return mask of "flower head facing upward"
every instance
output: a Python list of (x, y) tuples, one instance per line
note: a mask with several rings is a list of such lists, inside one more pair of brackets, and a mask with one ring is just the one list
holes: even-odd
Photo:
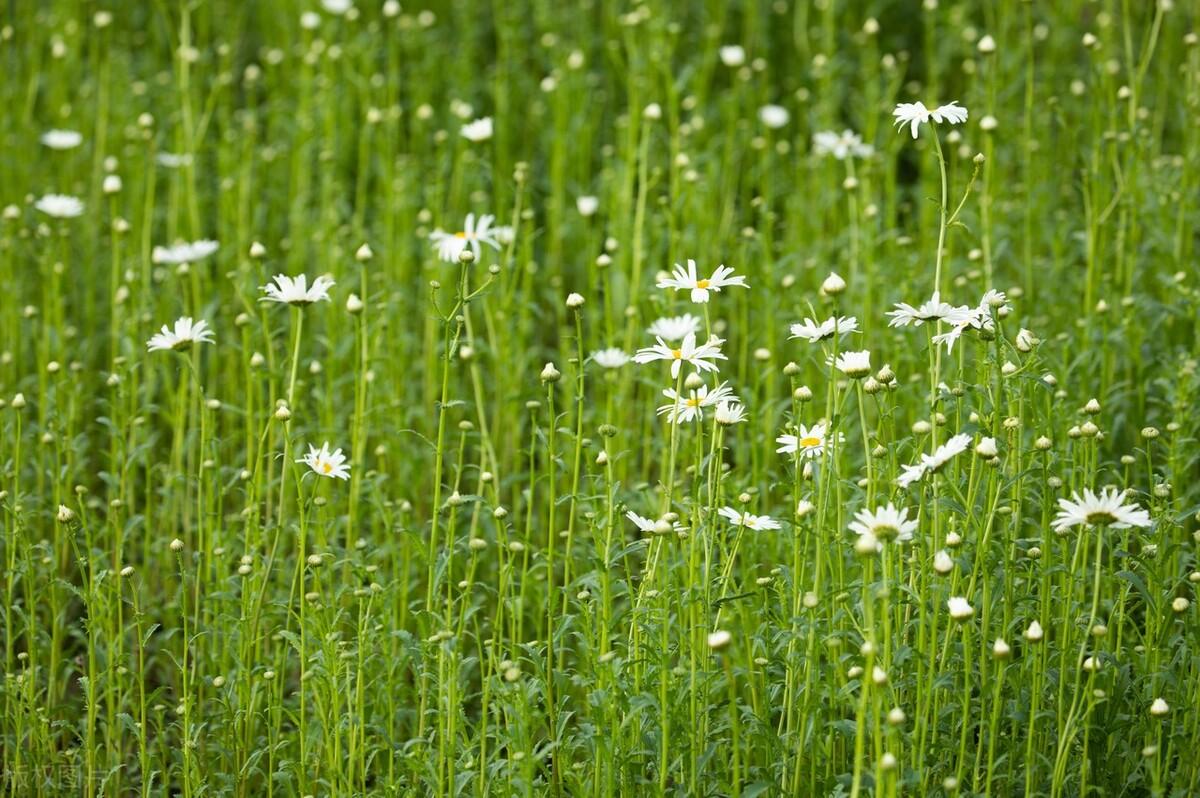
[(704, 409), (715, 407), (723, 402), (735, 402), (739, 401), (726, 382), (722, 382), (714, 389), (710, 391), (706, 385), (702, 385), (696, 390), (689, 391), (686, 396), (679, 394), (672, 387), (662, 391), (663, 395), (672, 400), (671, 404), (662, 405), (657, 410), (657, 414), (666, 416), (668, 423), (684, 423), (704, 419)]
[(871, 370), (869, 349), (860, 351), (849, 351), (838, 355), (836, 359), (832, 359), (832, 364), (840, 371), (847, 376), (855, 379), (867, 376)]
[(295, 462), (305, 464), (315, 473), (321, 476), (346, 480), (350, 478), (350, 467), (346, 462), (346, 458), (340, 448), (330, 452), (328, 442), (324, 442), (320, 450), (310, 444), (308, 452)]
[(858, 322), (855, 316), (836, 316), (819, 323), (809, 318), (805, 318), (803, 323), (792, 324), (790, 328), (791, 338), (815, 342), (823, 341), (836, 335), (843, 335), (858, 332)]
[(70, 195), (48, 194), (35, 201), (34, 207), (39, 211), (54, 218), (75, 218), (81, 216), (84, 210), (84, 203), (78, 198)]
[(949, 598), (947, 602), (948, 611), (952, 619), (959, 621), (965, 621), (969, 619), (973, 616), (975, 611), (966, 598), (954, 596)]
[(892, 541), (902, 542), (911, 540), (918, 526), (918, 520), (907, 518), (908, 508), (898, 509), (890, 502), (886, 507), (878, 507), (873, 511), (863, 508), (856, 513), (854, 521), (850, 523), (849, 528), (860, 536), (869, 535), (881, 543)]
[(714, 419), (717, 424), (724, 426), (731, 426), (745, 421), (747, 418), (745, 407), (735, 401), (726, 400), (718, 403), (714, 415)]
[(51, 129), (41, 136), (41, 143), (47, 147), (54, 150), (69, 150), (77, 147), (83, 142), (83, 136), (79, 132), (71, 130)]
[(819, 422), (811, 427), (807, 427), (803, 424), (799, 425), (796, 435), (786, 434), (776, 437), (776, 443), (781, 444), (775, 452), (785, 454), (798, 454), (803, 458), (815, 458), (823, 455), (827, 441), (827, 430), (824, 422)]
[(710, 291), (719, 293), (723, 287), (734, 286), (747, 287), (743, 276), (733, 276), (733, 268), (719, 265), (710, 277), (702, 278), (698, 276), (695, 260), (689, 259), (686, 268), (676, 265), (671, 276), (663, 278), (657, 283), (657, 287), (665, 289), (670, 288), (677, 290), (690, 290), (693, 303), (708, 303)]
[(182, 317), (175, 322), (173, 328), (164, 324), (160, 332), (151, 337), (147, 342), (147, 351), (156, 351), (165, 350), (182, 351), (190, 348), (196, 343), (214, 343), (214, 334), (204, 319), (194, 323), (192, 317)]
[(1053, 528), (1058, 532), (1063, 532), (1074, 526), (1107, 526), (1117, 529), (1151, 526), (1152, 522), (1148, 512), (1136, 504), (1124, 504), (1124, 492), (1112, 487), (1106, 487), (1098, 493), (1086, 488), (1081, 496), (1078, 492), (1073, 492), (1071, 499), (1059, 499), (1060, 510), (1052, 523)]
[(152, 261), (157, 264), (177, 265), (183, 263), (195, 263), (213, 254), (219, 248), (219, 244), (216, 240), (203, 239), (192, 242), (180, 242), (167, 247), (155, 246), (152, 251)]
[(933, 122), (937, 123), (960, 124), (966, 120), (968, 113), (966, 109), (958, 106), (957, 101), (942, 105), (930, 110), (921, 101), (913, 103), (899, 103), (894, 110), (893, 114), (897, 128), (901, 128), (905, 125), (910, 125), (913, 140), (919, 136), (919, 126), (924, 123)]
[(302, 274), (294, 278), (282, 274), (273, 277), (273, 282), (259, 288), (266, 294), (258, 301), (274, 302), (296, 306), (304, 306), (320, 301), (331, 301), (327, 290), (334, 285), (334, 281), (326, 276), (318, 276), (310, 288), (307, 284), (307, 276)]
[(781, 529), (781, 524), (777, 521), (768, 516), (758, 516), (727, 506), (719, 509), (718, 513), (729, 521), (733, 526), (741, 526), (754, 531), (769, 530)]
[[(493, 226), (496, 217), (487, 213), (476, 218), (474, 213), (469, 213), (465, 218), (462, 230), (454, 233), (447, 233), (439, 228), (434, 230), (429, 237), (437, 252), (440, 260), (450, 263), (458, 262), (463, 251), (469, 248), (478, 260), (482, 255), (482, 244), (486, 244), (498, 252), (502, 246), (499, 237), (504, 233), (503, 228)], [(511, 240), (511, 228), (508, 232)]]
[(666, 317), (658, 319), (647, 329), (648, 334), (669, 341), (682, 341), (687, 335), (699, 333), (701, 325), (701, 318), (691, 314), (685, 314), (675, 317)]
[(636, 363), (643, 364), (658, 360), (665, 360), (671, 362), (671, 377), (677, 378), (684, 362), (701, 371), (718, 371), (718, 367), (710, 360), (727, 359), (720, 349), (724, 340), (713, 335), (706, 343), (697, 345), (695, 333), (689, 333), (677, 348), (670, 346), (659, 336), (655, 345), (638, 350), (633, 359)]

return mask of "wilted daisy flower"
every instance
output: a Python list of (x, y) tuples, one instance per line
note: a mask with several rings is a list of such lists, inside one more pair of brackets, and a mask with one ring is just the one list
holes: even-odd
[(643, 364), (658, 360), (666, 360), (671, 362), (671, 377), (677, 379), (682, 364), (686, 363), (701, 371), (717, 371), (718, 367), (710, 361), (717, 359), (728, 359), (720, 352), (720, 347), (724, 340), (715, 336), (711, 337), (706, 343), (697, 345), (695, 333), (688, 333), (678, 348), (668, 346), (662, 337), (657, 338), (657, 343), (653, 346), (640, 349), (633, 358), (636, 363)]
[(851, 378), (860, 378), (869, 374), (871, 370), (869, 349), (860, 351), (851, 351), (839, 354), (832, 362), (837, 369)]
[(47, 194), (36, 201), (34, 207), (39, 211), (55, 218), (77, 218), (83, 213), (84, 205), (82, 201), (74, 196), (55, 194)]
[(760, 108), (758, 114), (760, 121), (767, 127), (773, 129), (778, 129), (783, 127), (790, 121), (790, 113), (780, 105), (769, 104)]
[(164, 324), (160, 331), (147, 341), (147, 351), (171, 350), (180, 351), (185, 350), (198, 343), (214, 343), (214, 335), (204, 319), (194, 323), (191, 317), (182, 317), (175, 322), (173, 329)]
[(856, 317), (840, 316), (827, 319), (819, 324), (809, 318), (805, 318), (803, 323), (792, 324), (790, 328), (791, 338), (797, 338), (811, 342), (818, 342), (832, 337), (836, 334), (841, 335), (858, 332), (858, 323)]
[(479, 118), (461, 127), (461, 135), (469, 141), (477, 143), (489, 140), (493, 135), (493, 125), (492, 116)]
[(657, 284), (660, 289), (691, 290), (691, 300), (696, 303), (705, 303), (709, 301), (709, 291), (720, 292), (723, 287), (730, 286), (748, 287), (743, 276), (732, 277), (734, 269), (722, 265), (718, 267), (709, 278), (699, 278), (694, 260), (688, 259), (686, 270), (677, 264), (671, 276), (662, 278)]
[(724, 401), (739, 401), (725, 381), (712, 390), (703, 384), (698, 390), (689, 391), (686, 397), (679, 395), (673, 388), (663, 389), (663, 395), (672, 400), (671, 404), (660, 406), (657, 410), (657, 415), (666, 415), (668, 423), (686, 423), (696, 420), (703, 420), (703, 412), (705, 408), (714, 407)]
[(310, 444), (308, 453), (296, 462), (305, 464), (314, 472), (322, 476), (347, 480), (350, 476), (349, 472), (350, 466), (346, 464), (346, 458), (340, 448), (330, 452), (329, 443), (325, 442), (319, 450)]
[(781, 529), (780, 523), (768, 516), (760, 516), (741, 511), (735, 508), (727, 506), (719, 509), (718, 513), (727, 519), (735, 526), (742, 526), (753, 531)]
[(716, 423), (725, 426), (731, 426), (745, 421), (747, 417), (745, 409), (743, 405), (729, 401), (723, 401), (718, 404), (714, 413), (714, 419)]
[(274, 302), (299, 306), (308, 305), (320, 301), (331, 301), (327, 290), (334, 285), (334, 281), (326, 276), (318, 276), (310, 288), (307, 284), (307, 276), (303, 274), (293, 278), (280, 274), (273, 277), (274, 283), (259, 287), (266, 294), (258, 301)]
[(219, 247), (219, 243), (214, 240), (202, 239), (192, 242), (180, 242), (168, 247), (155, 246), (152, 251), (152, 261), (157, 264), (164, 264), (177, 265), (183, 263), (195, 263), (213, 254)]
[(620, 368), (629, 362), (631, 358), (627, 353), (618, 348), (608, 348), (591, 353), (591, 357), (593, 361), (603, 368), (610, 369)]
[(51, 149), (58, 150), (68, 150), (79, 146), (82, 142), (83, 138), (81, 133), (70, 130), (52, 129), (43, 134), (40, 139), (43, 144)]
[(831, 131), (816, 132), (813, 137), (813, 153), (819, 156), (831, 156), (838, 160), (844, 160), (849, 157), (864, 158), (870, 157), (873, 153), (873, 148), (863, 143), (861, 137), (853, 131), (846, 129), (841, 134)]
[(802, 458), (815, 458), (821, 456), (824, 452), (826, 441), (827, 430), (824, 422), (819, 422), (811, 427), (807, 427), (803, 424), (799, 425), (796, 435), (786, 434), (776, 437), (776, 442), (780, 445), (775, 452), (786, 454), (794, 454), (798, 452)]
[(669, 341), (682, 341), (687, 335), (699, 333), (702, 319), (692, 314), (684, 314), (676, 317), (666, 317), (658, 319), (647, 329), (648, 334)]
[(968, 113), (966, 109), (957, 105), (957, 101), (944, 105), (939, 106), (932, 110), (928, 109), (923, 103), (919, 101), (915, 103), (899, 103), (894, 110), (895, 123), (898, 129), (910, 124), (913, 139), (917, 139), (920, 124), (932, 122), (939, 123), (958, 124), (964, 122), (967, 118)]
[(900, 542), (911, 540), (914, 532), (919, 525), (917, 519), (907, 519), (907, 508), (897, 510), (890, 501), (886, 507), (878, 507), (873, 512), (865, 508), (861, 509), (856, 513), (854, 521), (848, 527), (858, 535), (870, 535), (878, 541), (885, 542), (894, 540)]
[(903, 473), (897, 480), (897, 484), (901, 487), (905, 487), (921, 479), (928, 473), (936, 472), (952, 459), (967, 449), (971, 441), (971, 436), (961, 433), (951, 437), (948, 441), (937, 448), (933, 454), (922, 454), (920, 463), (902, 466)]
[(1148, 512), (1135, 504), (1124, 504), (1124, 492), (1112, 487), (1106, 487), (1097, 494), (1090, 489), (1085, 489), (1082, 496), (1073, 491), (1071, 499), (1059, 499), (1060, 511), (1051, 524), (1057, 532), (1062, 532), (1074, 526), (1107, 526), (1118, 529), (1134, 527), (1150, 527), (1152, 522)]
[(451, 263), (458, 262), (460, 254), (469, 247), (478, 259), (482, 254), (481, 244), (486, 244), (498, 251), (502, 245), (496, 236), (497, 229), (493, 229), (494, 216), (489, 214), (481, 215), (477, 220), (473, 213), (469, 213), (464, 222), (463, 230), (455, 233), (448, 233), (440, 229), (433, 230), (429, 237), (442, 261)]

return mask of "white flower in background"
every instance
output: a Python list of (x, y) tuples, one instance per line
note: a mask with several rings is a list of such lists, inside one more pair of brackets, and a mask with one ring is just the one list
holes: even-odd
[(499, 225), (492, 228), (491, 234), (501, 246), (506, 246), (512, 243), (515, 239), (515, 228), (510, 225)]
[(718, 513), (727, 519), (735, 526), (742, 526), (753, 531), (781, 529), (780, 523), (768, 516), (759, 516), (738, 510), (732, 507), (727, 506), (719, 509)]
[(321, 0), (321, 4), (324, 10), (335, 15), (345, 15), (353, 6), (352, 0)]
[(796, 435), (786, 434), (776, 437), (776, 442), (780, 445), (775, 452), (785, 454), (794, 454), (798, 452), (802, 458), (815, 458), (821, 456), (825, 450), (827, 430), (824, 422), (819, 422), (811, 427), (807, 427), (803, 424), (799, 425)]
[(685, 314), (675, 317), (666, 317), (658, 319), (647, 329), (648, 334), (669, 341), (682, 341), (687, 335), (699, 333), (701, 325), (701, 318), (691, 314)]
[(867, 376), (871, 370), (869, 349), (860, 351), (849, 351), (838, 355), (832, 363), (836, 368), (847, 376), (853, 378), (859, 378)]
[(657, 410), (657, 415), (665, 415), (668, 423), (686, 423), (703, 419), (704, 408), (712, 408), (723, 402), (736, 402), (740, 400), (733, 393), (727, 382), (723, 382), (711, 391), (705, 384), (696, 390), (689, 391), (686, 397), (679, 394), (672, 388), (664, 389), (662, 394), (673, 402), (660, 406)]
[(603, 368), (610, 369), (617, 369), (627, 364), (631, 358), (627, 353), (618, 348), (606, 348), (592, 353), (592, 360)]
[(657, 521), (640, 515), (629, 509), (625, 515), (641, 532), (649, 534), (664, 534), (670, 531), (681, 532), (686, 528), (679, 522), (670, 523), (665, 520)]
[(182, 317), (175, 322), (173, 329), (164, 324), (160, 332), (151, 337), (147, 342), (147, 351), (155, 351), (168, 350), (180, 351), (188, 349), (198, 343), (214, 343), (214, 334), (204, 319), (194, 323), (192, 317)]
[(710, 360), (727, 359), (720, 351), (720, 347), (724, 340), (715, 336), (711, 337), (706, 343), (697, 345), (695, 333), (689, 333), (677, 348), (668, 346), (663, 338), (659, 337), (655, 345), (638, 350), (634, 357), (636, 363), (643, 364), (658, 360), (666, 360), (671, 362), (671, 377), (678, 378), (682, 363), (687, 363), (698, 370), (716, 372), (719, 368)]
[(936, 472), (952, 459), (966, 450), (971, 442), (971, 437), (963, 432), (952, 437), (948, 441), (937, 448), (933, 454), (922, 454), (920, 462), (915, 465), (902, 465), (903, 474), (897, 479), (897, 484), (901, 487), (907, 487), (914, 482), (919, 481), (927, 474)]
[(791, 338), (797, 338), (811, 342), (818, 342), (832, 337), (836, 334), (840, 336), (859, 331), (856, 317), (839, 316), (841, 317), (832, 317), (818, 324), (813, 319), (805, 318), (803, 323), (793, 324), (790, 327)]
[(321, 20), (320, 15), (312, 11), (306, 11), (301, 14), (300, 19), (300, 27), (306, 30), (315, 30), (320, 26)]
[(214, 240), (203, 239), (192, 242), (180, 242), (168, 247), (155, 246), (152, 251), (152, 261), (157, 264), (177, 265), (183, 263), (195, 263), (213, 254), (219, 247), (219, 243)]
[(346, 464), (346, 458), (340, 448), (330, 452), (329, 443), (325, 442), (319, 450), (310, 444), (307, 454), (295, 462), (305, 464), (315, 473), (321, 476), (346, 480), (350, 478), (350, 466)]
[(910, 124), (913, 140), (918, 137), (920, 125), (928, 122), (955, 124), (963, 123), (967, 118), (968, 113), (966, 109), (957, 105), (957, 101), (939, 106), (932, 110), (928, 109), (923, 103), (919, 101), (915, 103), (899, 103), (894, 110), (895, 123), (898, 129)]
[(1086, 488), (1081, 497), (1078, 492), (1073, 492), (1070, 500), (1063, 498), (1058, 500), (1060, 511), (1052, 523), (1053, 528), (1060, 533), (1074, 526), (1083, 526), (1088, 527), (1101, 525), (1119, 529), (1134, 527), (1150, 527), (1152, 522), (1148, 512), (1136, 504), (1124, 504), (1124, 492), (1112, 487), (1106, 487), (1098, 493)]
[[(176, 169), (193, 164), (193, 156), (190, 154), (177, 154), (163, 151), (156, 156), (156, 162), (161, 166), (171, 169)], [(319, 16), (317, 20), (319, 24)]]
[(725, 66), (733, 68), (742, 66), (745, 62), (746, 58), (746, 53), (743, 47), (739, 45), (726, 45), (719, 48), (719, 56), (721, 61)]
[(72, 130), (52, 129), (43, 134), (40, 139), (42, 144), (51, 149), (56, 150), (69, 150), (77, 147), (83, 142), (83, 137), (81, 133)]
[(772, 104), (768, 104), (760, 108), (758, 113), (759, 119), (765, 126), (771, 129), (778, 129), (787, 125), (790, 119), (790, 114), (784, 107)]
[(975, 611), (966, 598), (962, 597), (949, 597), (947, 604), (949, 613), (952, 619), (959, 621), (963, 621), (967, 620), (973, 616)]
[(895, 309), (884, 314), (890, 317), (889, 327), (916, 326), (929, 322), (944, 321), (953, 324), (959, 324), (968, 320), (972, 311), (967, 305), (955, 306), (942, 301), (938, 291), (934, 291), (930, 299), (916, 308), (906, 303), (896, 303)]
[(879, 542), (895, 541), (902, 542), (911, 540), (918, 526), (917, 519), (907, 519), (907, 508), (897, 510), (892, 502), (885, 507), (878, 507), (873, 512), (865, 508), (861, 509), (856, 513), (854, 521), (848, 527), (858, 535), (869, 535)]
[(599, 208), (599, 198), (589, 195), (582, 195), (576, 198), (576, 207), (581, 216), (590, 217), (594, 215)]
[(722, 401), (717, 406), (714, 413), (714, 419), (716, 423), (725, 426), (731, 426), (746, 420), (747, 416), (744, 406), (732, 401)]
[(1009, 307), (1004, 292), (990, 290), (985, 293), (978, 306), (972, 308), (965, 306), (957, 306), (953, 315), (944, 319), (953, 325), (949, 330), (934, 336), (932, 340), (936, 344), (945, 344), (948, 352), (952, 352), (954, 343), (968, 330), (994, 330), (993, 310), (998, 312), (1007, 311)]
[(488, 116), (477, 119), (461, 127), (461, 135), (468, 140), (475, 143), (483, 142), (492, 138), (493, 134), (493, 122), (492, 117)]
[(82, 201), (74, 196), (55, 194), (47, 194), (36, 201), (34, 207), (39, 211), (54, 218), (75, 218), (81, 216), (84, 210), (84, 205)]
[(722, 265), (718, 266), (709, 278), (699, 278), (695, 261), (688, 258), (686, 270), (677, 263), (671, 276), (660, 279), (656, 286), (663, 289), (670, 288), (677, 290), (690, 290), (693, 303), (705, 303), (709, 301), (709, 291), (720, 292), (723, 287), (733, 286), (748, 287), (743, 276), (733, 276), (734, 269)]
[(301, 306), (312, 304), (319, 301), (331, 301), (327, 290), (334, 285), (334, 281), (328, 277), (323, 275), (316, 278), (310, 288), (307, 284), (307, 276), (302, 274), (294, 278), (280, 273), (273, 278), (274, 283), (259, 287), (266, 294), (258, 301), (273, 302)]
[(864, 143), (859, 135), (851, 130), (847, 129), (840, 134), (832, 131), (824, 131), (815, 133), (813, 137), (813, 153), (819, 156), (831, 156), (838, 160), (844, 160), (848, 158), (869, 158), (874, 152), (873, 147)]
[(428, 236), (437, 250), (439, 257), (443, 262), (457, 263), (462, 252), (469, 247), (478, 259), (482, 254), (481, 244), (486, 244), (498, 251), (502, 245), (496, 235), (498, 228), (493, 228), (494, 216), (489, 214), (481, 215), (477, 220), (473, 213), (469, 213), (464, 222), (463, 230), (455, 233), (449, 233), (437, 228)]

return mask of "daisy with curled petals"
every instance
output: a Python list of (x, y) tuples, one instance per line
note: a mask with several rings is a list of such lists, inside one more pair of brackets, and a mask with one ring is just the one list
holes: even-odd
[(1152, 522), (1148, 512), (1136, 504), (1124, 504), (1125, 492), (1112, 487), (1105, 487), (1098, 494), (1086, 488), (1082, 495), (1073, 491), (1071, 499), (1058, 499), (1060, 510), (1052, 523), (1054, 530), (1061, 533), (1075, 526), (1091, 527), (1096, 526), (1106, 526), (1118, 529), (1124, 529), (1132, 527), (1150, 527)]
[(776, 437), (776, 443), (781, 444), (775, 452), (785, 454), (799, 454), (801, 458), (816, 458), (821, 456), (824, 452), (827, 441), (826, 437), (827, 433), (825, 422), (819, 422), (811, 427), (807, 427), (803, 424), (799, 425), (796, 435), (786, 434)]
[(851, 130), (847, 129), (840, 134), (832, 131), (823, 131), (815, 133), (813, 137), (813, 153), (818, 156), (831, 156), (837, 160), (845, 160), (852, 157), (867, 158), (873, 154), (873, 149), (870, 145), (864, 144), (860, 136)]
[(84, 212), (84, 203), (78, 198), (70, 195), (52, 194), (47, 194), (36, 201), (34, 205), (35, 209), (49, 216), (62, 219), (79, 217)]
[(780, 523), (769, 516), (760, 516), (737, 510), (736, 508), (727, 506), (719, 509), (718, 513), (733, 525), (756, 531), (781, 529)]
[(720, 402), (739, 401), (726, 382), (722, 382), (714, 389), (710, 391), (707, 385), (700, 386), (697, 390), (689, 391), (687, 396), (683, 397), (672, 388), (664, 389), (663, 395), (672, 400), (672, 404), (662, 405), (657, 410), (657, 415), (665, 415), (668, 423), (686, 423), (704, 418), (704, 409), (717, 406)]
[(691, 314), (684, 314), (680, 316), (660, 318), (651, 324), (647, 331), (650, 335), (669, 341), (681, 341), (689, 334), (694, 334), (699, 332), (701, 324), (701, 318)]
[(318, 276), (310, 288), (307, 284), (307, 277), (303, 274), (293, 278), (280, 274), (273, 277), (274, 283), (259, 287), (265, 294), (259, 301), (274, 302), (296, 306), (304, 306), (320, 301), (331, 301), (327, 290), (334, 285), (334, 281), (326, 276)]
[(934, 336), (932, 340), (936, 344), (945, 344), (948, 352), (952, 352), (954, 344), (968, 329), (994, 331), (993, 310), (1002, 311), (1008, 309), (1005, 293), (991, 289), (985, 293), (978, 306), (971, 308), (962, 305), (958, 310), (962, 312), (954, 318), (949, 320), (953, 325), (950, 329)]
[(477, 143), (486, 141), (492, 138), (493, 132), (493, 121), (491, 117), (482, 117), (462, 126), (461, 131), (461, 135), (470, 142)]
[(923, 478), (926, 474), (935, 473), (952, 459), (967, 449), (971, 441), (971, 436), (961, 433), (951, 437), (948, 441), (937, 448), (933, 454), (922, 454), (920, 462), (916, 464), (902, 466), (903, 473), (897, 480), (897, 484), (901, 487), (906, 487)]
[(893, 541), (902, 542), (911, 540), (918, 526), (917, 519), (908, 519), (908, 508), (898, 509), (890, 502), (886, 507), (880, 506), (873, 511), (863, 508), (856, 513), (855, 518), (849, 525), (850, 530), (861, 536), (868, 535), (881, 543)]
[(959, 106), (956, 101), (929, 110), (921, 101), (914, 103), (898, 103), (893, 112), (897, 129), (910, 124), (913, 140), (918, 137), (920, 124), (932, 122), (937, 123), (960, 124), (967, 119), (968, 113), (966, 109)]
[(649, 534), (665, 534), (668, 529), (677, 532), (683, 531), (684, 527), (679, 521), (672, 524), (665, 521), (657, 521), (641, 516), (630, 509), (626, 512), (626, 516), (641, 532)]
[(184, 263), (195, 263), (213, 254), (219, 247), (219, 243), (214, 240), (203, 239), (192, 242), (180, 242), (168, 247), (155, 246), (152, 251), (152, 262), (158, 264), (178, 265)]
[(699, 278), (695, 261), (689, 258), (686, 269), (677, 263), (671, 276), (659, 280), (657, 287), (665, 289), (670, 288), (677, 290), (690, 290), (693, 303), (705, 303), (709, 301), (709, 291), (720, 292), (723, 287), (732, 286), (747, 287), (744, 276), (733, 276), (733, 268), (719, 265), (709, 278)]
[(160, 332), (151, 337), (147, 342), (147, 351), (181, 351), (186, 350), (199, 343), (214, 343), (214, 333), (208, 326), (207, 322), (203, 320), (196, 322), (190, 317), (182, 317), (175, 322), (173, 328), (164, 324)]
[(834, 366), (847, 376), (855, 379), (867, 376), (871, 371), (869, 349), (860, 351), (850, 351), (837, 355), (835, 360), (831, 355), (827, 363)]
[(591, 359), (601, 367), (607, 369), (617, 369), (627, 364), (631, 358), (627, 353), (618, 348), (606, 348), (592, 353)]
[(633, 359), (636, 363), (643, 364), (658, 360), (666, 360), (671, 362), (671, 375), (673, 379), (679, 376), (681, 365), (685, 362), (700, 371), (718, 371), (718, 367), (711, 361), (718, 359), (727, 359), (720, 349), (725, 340), (713, 335), (706, 343), (697, 345), (695, 333), (689, 333), (677, 348), (669, 346), (660, 336), (655, 345), (638, 350)]
[(315, 473), (321, 476), (346, 480), (350, 479), (349, 466), (346, 462), (346, 458), (340, 448), (330, 452), (328, 442), (324, 442), (319, 450), (310, 444), (308, 453), (295, 462), (305, 464)]
[(492, 227), (496, 217), (489, 214), (480, 215), (477, 220), (474, 213), (469, 213), (466, 217), (462, 231), (452, 233), (447, 233), (439, 228), (430, 233), (429, 238), (436, 249), (440, 259), (445, 262), (453, 263), (458, 261), (463, 250), (470, 248), (478, 260), (482, 254), (482, 244), (486, 244), (496, 250), (500, 251), (501, 245), (496, 236), (497, 228)]
[(717, 424), (723, 426), (732, 426), (745, 421), (747, 418), (745, 407), (735, 401), (723, 401), (718, 404), (714, 413), (714, 419)]
[(832, 337), (836, 335), (844, 335), (859, 331), (856, 317), (850, 316), (834, 316), (818, 324), (813, 319), (805, 318), (803, 323), (791, 324), (790, 329), (790, 338), (805, 340), (809, 342), (818, 342)]

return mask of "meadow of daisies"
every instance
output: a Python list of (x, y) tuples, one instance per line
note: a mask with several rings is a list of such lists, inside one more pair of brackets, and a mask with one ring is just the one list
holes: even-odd
[(1200, 696), (1197, 225), (1200, 215), (1200, 55), (1197, 6), (1165, 0), (966, 1), (534, 2), (289, 0), (150, 2), (10, 2), (0, 20), (0, 208), (0, 657), (0, 796), (514, 796), (1196, 795), (1200, 790)]

